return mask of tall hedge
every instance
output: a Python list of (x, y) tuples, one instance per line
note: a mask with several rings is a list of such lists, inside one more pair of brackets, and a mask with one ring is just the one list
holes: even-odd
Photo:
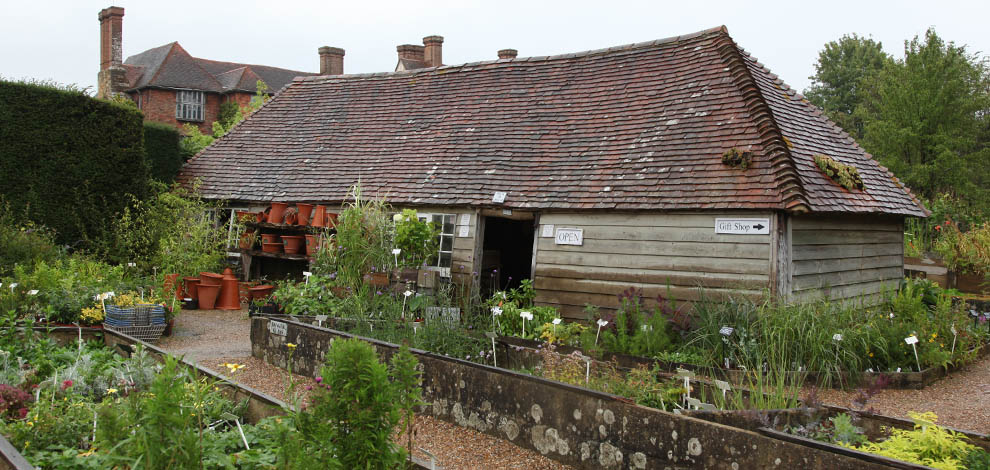
[(113, 222), (113, 217), (135, 197), (142, 198), (148, 192), (149, 170), (145, 157), (142, 115), (137, 109), (93, 98), (77, 92), (64, 91), (38, 85), (0, 81), (0, 193), (11, 205), (12, 210), (23, 213), (32, 220), (55, 229), (57, 242), (77, 246), (86, 246), (86, 242), (99, 242)]
[(175, 127), (157, 122), (145, 121), (144, 126), (144, 144), (147, 158), (150, 169), (150, 178), (166, 183), (172, 183), (177, 175), (184, 161), (184, 155), (180, 146), (181, 134)]

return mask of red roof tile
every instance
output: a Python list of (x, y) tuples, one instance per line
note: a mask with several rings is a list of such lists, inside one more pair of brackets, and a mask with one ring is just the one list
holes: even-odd
[[(399, 205), (490, 205), (494, 191), (508, 192), (504, 207), (550, 209), (690, 210), (699, 209), (772, 209), (924, 215), (924, 209), (877, 164), (815, 109), (738, 48), (723, 27), (675, 38), (566, 55), (463, 64), (407, 72), (298, 78), (236, 129), (188, 162), (179, 177), (182, 182), (198, 178), (205, 197), (250, 201), (345, 201), (350, 187), (360, 181), (366, 193), (380, 193)], [(867, 190), (849, 192), (824, 177), (812, 163), (817, 152), (858, 167)], [(722, 164), (721, 154), (731, 148), (752, 152), (752, 164), (746, 171)]]

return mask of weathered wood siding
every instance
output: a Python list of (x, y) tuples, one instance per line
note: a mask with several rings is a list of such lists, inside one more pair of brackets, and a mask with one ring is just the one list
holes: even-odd
[(587, 303), (606, 308), (616, 308), (618, 304), (617, 294), (630, 287), (641, 288), (650, 299), (660, 295), (682, 301), (695, 301), (703, 294), (720, 299), (730, 294), (759, 296), (770, 287), (771, 235), (715, 235), (715, 219), (721, 217), (763, 217), (773, 219), (769, 213), (643, 214), (611, 214), (543, 213), (540, 218), (539, 236), (544, 225), (551, 224), (558, 228), (583, 228), (584, 246), (556, 245), (553, 238), (538, 238), (534, 279), (538, 303), (557, 307), (566, 317), (583, 318), (582, 307)]
[(875, 299), (886, 289), (894, 289), (903, 275), (903, 219), (888, 217), (852, 217), (795, 216), (790, 218), (792, 243), (792, 300), (799, 301), (818, 299), (825, 296), (833, 300), (842, 300), (858, 298)]

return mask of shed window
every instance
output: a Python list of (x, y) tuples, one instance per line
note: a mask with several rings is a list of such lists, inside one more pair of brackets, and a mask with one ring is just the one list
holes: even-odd
[(193, 121), (202, 122), (204, 119), (204, 107), (205, 99), (204, 92), (191, 90), (181, 90), (177, 91), (176, 106), (176, 119), (183, 121)]
[(440, 240), (438, 256), (435, 259), (426, 261), (429, 265), (438, 269), (442, 278), (449, 278), (451, 274), (452, 258), (455, 222), (455, 214), (424, 213), (420, 212), (417, 217), (421, 220), (435, 223), (440, 230)]

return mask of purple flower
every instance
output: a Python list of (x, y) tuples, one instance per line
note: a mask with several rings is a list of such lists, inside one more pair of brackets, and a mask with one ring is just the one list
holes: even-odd
[(321, 383), (323, 380), (323, 378), (319, 376), (314, 379), (316, 383)]
[(377, 268), (374, 266), (371, 267), (371, 271), (372, 273), (376, 272)]
[(306, 385), (305, 389), (308, 391), (312, 390), (312, 386), (310, 385)]
[(330, 279), (332, 280), (336, 278), (338, 273), (334, 272), (330, 274)]
[(459, 265), (459, 269), (462, 270), (466, 269), (465, 268), (465, 266), (463, 265)]
[(478, 272), (477, 271), (473, 271), (472, 274), (473, 276), (477, 276), (478, 274)]

